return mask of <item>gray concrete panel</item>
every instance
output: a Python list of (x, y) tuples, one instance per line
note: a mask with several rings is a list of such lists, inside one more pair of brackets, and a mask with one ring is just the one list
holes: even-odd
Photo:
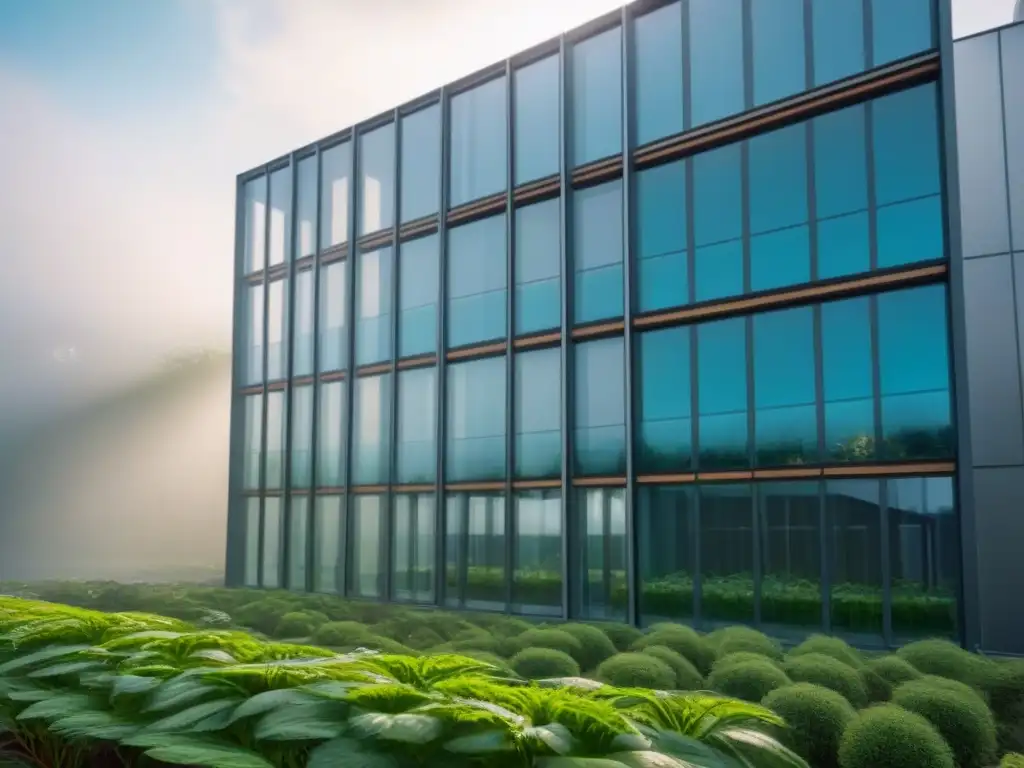
[(977, 540), (981, 610), (981, 646), (984, 651), (1024, 654), (1024, 613), (1020, 609), (1020, 587), (1024, 582), (1024, 560), (1021, 556), (1021, 544), (1024, 540), (1024, 467), (974, 469), (974, 485), (977, 510)]
[(1001, 31), (1002, 78), (1005, 122), (1005, 150), (1008, 173), (1010, 214), (1013, 250), (1024, 251), (1024, 23)]

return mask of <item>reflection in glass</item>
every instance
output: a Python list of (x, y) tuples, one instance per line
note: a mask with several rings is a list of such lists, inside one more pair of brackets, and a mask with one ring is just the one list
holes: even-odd
[(689, 29), (692, 119), (691, 127), (696, 127), (740, 113), (744, 110), (743, 0), (690, 0), (690, 22)]
[(640, 576), (639, 609), (641, 625), (647, 625), (662, 621), (687, 621), (693, 617), (694, 534), (695, 530), (695, 491), (694, 487), (639, 485), (637, 492), (637, 516), (638, 564)]
[(320, 487), (338, 487), (345, 484), (345, 462), (346, 452), (345, 437), (347, 430), (345, 422), (346, 416), (346, 392), (347, 382), (342, 381), (319, 383), (320, 389), (318, 406), (319, 416), (317, 435), (317, 462), (316, 485)]
[(389, 471), (390, 403), (390, 373), (380, 375), (356, 378), (353, 408), (353, 436), (352, 485), (387, 484)]
[(282, 498), (278, 496), (269, 496), (264, 499), (263, 522), (262, 575), (262, 588), (276, 589), (281, 586), (281, 577), (283, 534)]
[(399, 185), (401, 222), (408, 222), (437, 212), (439, 208), (441, 151), (440, 105), (435, 104), (401, 118), (401, 180)]
[(873, 363), (874, 357), (871, 336), (870, 299), (865, 297), (824, 303), (821, 308), (822, 340), (822, 359), (824, 398), (824, 435), (826, 459), (831, 462), (865, 461), (876, 457), (874, 409)]
[(291, 222), (291, 167), (286, 167), (271, 173), (270, 180), (269, 230), (268, 252), (268, 267), (283, 263), (290, 258), (291, 250), (290, 238)]
[(449, 205), (455, 207), (505, 190), (507, 185), (507, 110), (505, 77), (501, 76), (488, 82), (452, 96), (450, 103), (450, 132)]
[(360, 214), (359, 235), (364, 235), (392, 227), (394, 222), (395, 146), (394, 132), (395, 128), (393, 122), (359, 136), (359, 153), (360, 195), (357, 206)]
[(286, 422), (286, 400), (284, 391), (272, 391), (267, 393), (266, 434), (266, 448), (264, 476), (264, 488), (271, 489), (281, 489), (284, 484), (284, 475)]
[(825, 504), (831, 590), (830, 598), (831, 632), (861, 639), (868, 643), (880, 640), (883, 633), (883, 583), (880, 481), (868, 480), (825, 480)]
[(730, 485), (705, 485), (700, 487), (701, 616), (711, 626), (719, 624), (752, 623), (754, 619), (754, 557), (753, 512), (750, 486), (745, 484)]
[(773, 634), (800, 637), (822, 626), (821, 542), (821, 509), (818, 482), (784, 482), (780, 483), (763, 483), (758, 485), (759, 543), (761, 578), (760, 603), (760, 622)]
[(638, 472), (645, 473), (671, 472), (689, 468), (692, 464), (692, 426), (690, 362), (690, 327), (673, 327), (643, 333), (636, 336), (637, 364), (635, 390), (638, 394), (636, 409), (638, 426), (635, 459)]
[(245, 501), (245, 543), (244, 586), (252, 588), (259, 588), (260, 540), (260, 497), (248, 497)]
[(865, 55), (863, 10), (863, 0), (831, 0), (814, 4), (812, 14), (814, 48), (813, 52), (814, 72), (813, 85), (818, 86), (848, 77), (866, 70)]
[(246, 315), (244, 332), (243, 382), (248, 385), (262, 383), (264, 370), (263, 355), (264, 291), (264, 285), (249, 285), (245, 290), (244, 298)]
[(620, 488), (586, 488), (577, 490), (577, 502), (575, 506), (577, 539), (570, 548), (570, 555), (573, 566), (570, 576), (570, 606), (573, 617), (582, 619), (624, 621), (627, 607), (625, 490)]
[(267, 183), (266, 177), (260, 176), (245, 183), (242, 194), (243, 198), (243, 267), (246, 275), (263, 269), (265, 261), (266, 240), (265, 227)]
[(559, 169), (560, 147), (559, 129), (561, 88), (560, 79), (561, 74), (559, 58), (556, 54), (516, 70), (513, 81), (515, 106), (514, 147), (515, 181), (517, 185), (557, 173)]
[(682, 2), (677, 1), (636, 18), (633, 29), (635, 37), (635, 78), (636, 144), (641, 145), (683, 131), (683, 74), (682, 23), (683, 19)]
[(622, 181), (616, 180), (574, 192), (573, 216), (575, 283), (574, 322), (578, 324), (623, 316), (623, 236)]
[(351, 173), (351, 151), (349, 141), (320, 152), (321, 172), (320, 248), (326, 248), (348, 241), (349, 202), (349, 193)]
[(512, 612), (520, 614), (562, 616), (562, 604), (562, 515), (561, 494), (559, 490), (547, 491), (521, 491), (515, 495), (515, 559), (513, 579)]
[(621, 27), (616, 27), (575, 44), (572, 48), (572, 89), (571, 94), (573, 134), (572, 159), (574, 167), (620, 153), (622, 149), (622, 104)]
[(873, 35), (873, 66), (878, 67), (935, 47), (934, 30), (931, 13), (934, 4), (933, 0), (903, 0), (896, 2), (889, 0), (870, 0), (871, 4)]
[(561, 472), (561, 350), (556, 347), (515, 354), (515, 394), (514, 415), (515, 445), (514, 449), (515, 477), (521, 479), (559, 477)]
[(315, 233), (317, 210), (317, 178), (316, 155), (311, 155), (299, 161), (297, 165), (296, 224), (294, 239), (297, 259), (315, 254), (317, 246)]
[(698, 390), (699, 466), (702, 471), (737, 469), (749, 466), (747, 410), (746, 319), (741, 317), (703, 324), (697, 327), (698, 358), (697, 370)]
[(313, 385), (303, 385), (294, 387), (292, 394), (291, 457), (291, 486), (295, 488), (308, 488), (312, 481), (312, 436), (313, 414)]
[(506, 405), (506, 361), (504, 356), (482, 359), (450, 365), (447, 370), (446, 480), (450, 482), (463, 482), (500, 479), (505, 477), (506, 443), (505, 419)]
[(402, 494), (394, 495), (394, 520), (392, 542), (392, 584), (393, 598), (397, 600), (427, 603), (434, 601), (435, 524), (435, 503), (433, 494)]
[(643, 170), (636, 174), (636, 205), (637, 302), (639, 311), (650, 311), (683, 305), (689, 303), (686, 212), (686, 162), (681, 160), (675, 162)]
[(437, 368), (423, 368), (398, 371), (398, 411), (396, 465), (396, 483), (432, 483), (436, 473), (435, 438), (436, 386)]
[(268, 287), (267, 312), (267, 379), (271, 381), (283, 379), (287, 377), (287, 317), (286, 280), (282, 279), (270, 283)]
[(319, 333), (319, 368), (321, 372), (345, 369), (348, 364), (346, 324), (347, 322), (345, 286), (348, 260), (332, 263), (321, 267), (320, 278)]
[(402, 243), (399, 248), (399, 357), (408, 357), (436, 352), (438, 286), (439, 276), (439, 239), (437, 234)]
[(309, 496), (293, 494), (290, 499), (290, 528), (288, 544), (289, 554), (287, 585), (287, 589), (302, 591), (306, 591), (306, 566), (307, 542), (309, 519)]
[(515, 333), (519, 335), (559, 328), (561, 320), (561, 283), (560, 202), (558, 198), (515, 209), (515, 257), (513, 262), (515, 271)]
[(314, 592), (341, 594), (344, 586), (344, 550), (343, 501), (341, 496), (318, 496), (315, 501), (315, 541), (316, 545), (313, 587)]
[(383, 521), (385, 500), (383, 496), (373, 495), (358, 495), (353, 497), (352, 536), (349, 554), (350, 572), (348, 588), (350, 596), (369, 598), (377, 598), (383, 595), (383, 570), (384, 554)]
[(447, 496), (445, 515), (446, 545), (445, 603), (449, 606), (481, 610), (503, 610), (506, 604), (505, 511), (505, 499), (501, 494), (451, 494)]
[(806, 90), (807, 86), (804, 41), (804, 0), (752, 0), (751, 9), (754, 107), (783, 99)]
[[(743, 292), (742, 203), (741, 145), (734, 144), (697, 155), (693, 160), (694, 186), (694, 237), (696, 249), (695, 256), (695, 297), (698, 302), (738, 295)], [(736, 0), (725, 0), (728, 5)]]
[(392, 247), (386, 247), (370, 252), (357, 255), (356, 274), (357, 283), (356, 304), (356, 365), (363, 365), (389, 360), (392, 354), (391, 313)]
[(625, 471), (625, 385), (624, 350), (622, 336), (576, 345), (574, 354), (576, 367), (574, 409), (574, 475), (622, 475)]
[(506, 219), (503, 213), (498, 215), (453, 228), (448, 231), (447, 277), (448, 287), (447, 322), (447, 343), (450, 348), (506, 337), (506, 312), (507, 266)]
[(314, 296), (314, 275), (312, 269), (306, 269), (297, 273), (295, 279), (295, 301), (294, 314), (292, 376), (307, 376), (313, 373)]
[(245, 396), (245, 417), (244, 436), (245, 452), (243, 462), (243, 488), (247, 490), (256, 490), (260, 488), (260, 462), (262, 450), (262, 395), (255, 394)]

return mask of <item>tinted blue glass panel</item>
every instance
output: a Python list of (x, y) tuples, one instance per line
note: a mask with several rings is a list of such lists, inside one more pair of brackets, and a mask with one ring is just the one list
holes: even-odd
[(559, 348), (553, 348), (515, 355), (515, 478), (559, 478), (561, 471), (561, 361)]
[(346, 419), (347, 403), (347, 382), (342, 381), (320, 383), (318, 405), (318, 423), (316, 457), (316, 485), (320, 487), (337, 487), (345, 484), (346, 445), (347, 435)]
[(876, 455), (874, 422), (873, 353), (871, 337), (870, 300), (866, 297), (822, 304), (822, 348), (825, 461), (860, 461), (872, 459)]
[(872, 122), (875, 157), (876, 197), (879, 206), (927, 195), (938, 194), (940, 186), (937, 103), (935, 86), (927, 85), (878, 99), (872, 103)]
[(817, 236), (818, 246), (818, 279), (829, 279), (868, 271), (870, 267), (870, 251), (869, 218), (865, 211), (818, 222)]
[(515, 304), (515, 334), (526, 334), (559, 327), (561, 315), (561, 281), (560, 204), (558, 198), (519, 208), (515, 212), (515, 253), (514, 264), (516, 285)]
[(297, 488), (309, 488), (312, 478), (313, 385), (294, 387), (292, 394), (291, 423), (291, 486)]
[(400, 371), (398, 375), (398, 412), (396, 462), (396, 480), (400, 483), (432, 483), (436, 475), (435, 434), (436, 388), (437, 373), (435, 367)]
[(506, 298), (507, 276), (505, 214), (491, 217), (448, 230), (447, 278), (448, 282), (447, 338), (449, 348), (505, 337), (506, 333)]
[(683, 87), (682, 24), (682, 3), (678, 1), (637, 18), (634, 23), (636, 72), (635, 79), (636, 143), (640, 145), (683, 131)]
[(314, 278), (312, 269), (306, 269), (296, 274), (295, 281), (293, 344), (292, 376), (312, 375), (313, 371), (314, 296)]
[(639, 172), (635, 177), (637, 264), (637, 302), (639, 311), (647, 311), (688, 304), (689, 294), (687, 266), (686, 199), (686, 166), (683, 160)]
[(944, 241), (941, 197), (934, 196), (884, 207), (877, 210), (878, 267), (883, 268), (927, 260), (944, 258)]
[(284, 472), (287, 457), (284, 450), (286, 439), (287, 415), (287, 404), (285, 400), (285, 393), (281, 391), (272, 391), (267, 393), (266, 403), (265, 450), (265, 463), (263, 481), (263, 488), (278, 489), (284, 486)]
[(316, 156), (311, 156), (299, 161), (297, 168), (296, 213), (296, 226), (294, 237), (297, 259), (314, 253), (316, 249), (316, 237), (317, 177)]
[(807, 282), (811, 280), (809, 230), (806, 224), (751, 237), (751, 291), (758, 291), (774, 289)]
[(439, 266), (439, 239), (436, 234), (423, 238), (402, 243), (399, 252), (400, 269), (399, 284), (399, 357), (405, 357), (436, 352), (438, 284)]
[(690, 370), (690, 327), (675, 327), (643, 333), (637, 337), (637, 387), (639, 396), (637, 406), (638, 429), (635, 456), (639, 472), (659, 473), (689, 468), (692, 462), (692, 420)]
[(573, 209), (575, 285), (574, 321), (580, 324), (623, 315), (623, 294), (622, 277), (623, 255), (622, 187), (620, 179), (576, 192)]
[(749, 466), (747, 416), (746, 320), (742, 317), (704, 324), (697, 327), (698, 357), (698, 388), (699, 466), (702, 471)]
[(291, 167), (284, 167), (270, 174), (270, 189), (268, 247), (268, 267), (283, 263), (291, 259), (291, 208), (292, 202)]
[(953, 454), (950, 404), (948, 348), (944, 286), (936, 285), (880, 295), (878, 299), (879, 357), (884, 455), (888, 459), (911, 459), (945, 457)]
[(267, 361), (266, 376), (268, 380), (275, 380), (287, 377), (287, 319), (287, 279), (282, 279), (271, 282), (268, 287), (267, 304)]
[(321, 176), (320, 247), (325, 248), (348, 241), (349, 208), (349, 199), (352, 171), (351, 167), (352, 161), (350, 142), (345, 142), (321, 152)]
[(452, 97), (450, 105), (450, 205), (454, 207), (504, 190), (507, 185), (507, 107), (505, 77), (501, 77)]
[(359, 215), (359, 235), (366, 234), (392, 227), (394, 221), (395, 147), (394, 124), (392, 123), (359, 136), (359, 164), (360, 186), (357, 204)]
[(626, 510), (625, 490), (621, 488), (581, 488), (576, 490), (575, 502), (571, 507), (574, 513), (575, 544), (570, 550), (570, 582), (574, 588), (570, 592), (570, 615), (581, 618), (622, 622), (626, 620), (627, 568)]
[(574, 45), (572, 51), (572, 87), (571, 98), (573, 122), (573, 142), (571, 155), (574, 167), (619, 153), (622, 149), (621, 28), (617, 27)]
[(390, 397), (390, 374), (356, 378), (353, 407), (353, 485), (387, 484), (389, 471)]
[(808, 220), (807, 176), (806, 169), (807, 143), (806, 124), (799, 124), (753, 138), (749, 142), (750, 225), (752, 233), (756, 234), (804, 223)]
[(753, 82), (755, 106), (766, 104), (804, 91), (807, 86), (805, 59), (804, 14), (804, 0), (752, 0), (751, 11), (753, 50)]
[(319, 367), (321, 371), (341, 370), (348, 366), (347, 336), (346, 327), (347, 322), (346, 299), (346, 273), (349, 261), (345, 260), (331, 263), (320, 268), (320, 299), (318, 329), (319, 335)]
[(500, 479), (505, 476), (506, 440), (505, 422), (506, 402), (506, 361), (504, 357), (494, 357), (448, 366), (446, 453), (446, 466), (447, 480), (451, 482), (479, 481)]
[(735, 144), (697, 155), (693, 158), (694, 172), (694, 211), (695, 243), (699, 246), (740, 238), (742, 233), (742, 201), (741, 146)]
[(691, 0), (690, 5), (691, 110), (693, 127), (728, 117), (744, 111), (743, 38), (743, 0)]
[(699, 543), (702, 597), (701, 608), (703, 619), (712, 626), (719, 624), (751, 623), (754, 619), (754, 530), (753, 487), (748, 484), (708, 484), (700, 487)]
[(872, 6), (873, 40), (873, 66), (880, 66), (930, 49), (935, 46), (931, 11), (935, 0), (871, 0)]
[(813, 129), (815, 187), (817, 217), (824, 218), (867, 209), (866, 117), (864, 105), (858, 105), (819, 117), (812, 121)]
[(384, 560), (384, 520), (386, 513), (386, 502), (384, 497), (377, 495), (359, 495), (352, 498), (351, 538), (348, 543), (349, 549), (349, 568), (348, 593), (353, 596), (368, 598), (379, 598), (383, 592)]
[(854, 75), (866, 69), (863, 10), (863, 0), (816, 0), (812, 7), (814, 54), (814, 85), (818, 86)]
[(263, 396), (258, 394), (246, 396), (244, 400), (244, 451), (243, 466), (243, 488), (247, 490), (259, 490), (260, 482), (262, 447), (262, 424)]
[(514, 76), (515, 122), (514, 130), (515, 150), (515, 183), (520, 184), (550, 175), (558, 172), (560, 152), (559, 141), (560, 66), (558, 55), (541, 60), (516, 71)]
[(617, 337), (575, 345), (575, 380), (574, 427), (575, 448), (574, 461), (576, 475), (621, 475), (625, 470), (625, 379), (623, 338)]
[(695, 297), (697, 302), (708, 301), (743, 294), (743, 251), (742, 240), (733, 241), (697, 248), (695, 254)]
[(245, 183), (242, 200), (244, 223), (243, 256), (244, 264), (244, 272), (248, 274), (263, 269), (265, 261), (266, 241), (265, 227), (266, 223), (267, 183), (266, 177), (258, 177)]
[(438, 212), (439, 206), (439, 183), (441, 148), (440, 105), (434, 105), (402, 118), (401, 125), (401, 162), (400, 205), (401, 221), (406, 222)]
[(245, 330), (244, 328), (245, 341), (242, 354), (243, 380), (245, 384), (261, 383), (264, 376), (264, 363), (263, 359), (264, 341), (264, 286), (261, 284), (247, 287), (244, 294)]
[(376, 251), (357, 254), (356, 337), (356, 365), (362, 365), (388, 360), (392, 356), (391, 341), (391, 290), (392, 248), (386, 247)]
[(754, 362), (755, 446), (756, 463), (760, 466), (781, 466), (816, 462), (818, 458), (818, 434), (816, 410), (815, 353), (812, 306), (755, 315), (753, 322)]

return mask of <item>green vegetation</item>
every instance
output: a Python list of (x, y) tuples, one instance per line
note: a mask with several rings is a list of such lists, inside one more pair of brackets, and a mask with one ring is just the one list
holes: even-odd
[(527, 648), (519, 652), (510, 659), (509, 665), (514, 672), (528, 680), (579, 676), (580, 668), (574, 658), (561, 651), (548, 648), (537, 648)]
[(868, 704), (868, 693), (865, 685), (856, 670), (829, 656), (817, 653), (809, 653), (788, 658), (783, 667), (784, 670), (794, 682), (807, 682), (819, 685), (839, 693), (856, 708), (862, 708)]
[(805, 640), (789, 652), (789, 658), (813, 653), (828, 656), (853, 668), (860, 668), (864, 663), (859, 653), (840, 638), (836, 637), (815, 634)]
[(783, 650), (778, 642), (762, 633), (744, 626), (732, 626), (716, 630), (707, 636), (707, 640), (715, 651), (718, 657), (741, 651), (754, 653), (776, 660), (781, 660), (783, 656)]
[(738, 662), (717, 668), (708, 676), (707, 683), (708, 688), (745, 701), (758, 702), (773, 691), (787, 685), (791, 682), (787, 675), (767, 660)]
[(763, 699), (762, 704), (784, 718), (788, 727), (781, 735), (783, 742), (817, 768), (836, 768), (841, 739), (848, 725), (856, 716), (856, 711), (844, 697), (829, 689), (809, 683), (797, 683), (776, 689)]
[(675, 687), (676, 675), (673, 669), (665, 662), (649, 654), (628, 652), (618, 654), (604, 661), (596, 670), (597, 679), (611, 685), (627, 688), (647, 688), (657, 690), (671, 690)]
[(683, 656), (703, 675), (708, 674), (717, 654), (707, 640), (691, 628), (683, 625), (659, 624), (651, 627), (651, 631), (637, 640), (633, 645), (633, 650), (642, 650), (651, 646), (664, 646), (669, 648)]
[(951, 750), (936, 729), (924, 718), (895, 705), (887, 704), (866, 709), (851, 722), (844, 732), (839, 751), (839, 764), (841, 768), (950, 768), (955, 766)]
[(665, 646), (653, 645), (644, 648), (643, 653), (651, 656), (661, 661), (670, 667), (675, 675), (675, 689), (680, 690), (698, 691), (703, 688), (703, 678), (696, 668), (682, 655)]

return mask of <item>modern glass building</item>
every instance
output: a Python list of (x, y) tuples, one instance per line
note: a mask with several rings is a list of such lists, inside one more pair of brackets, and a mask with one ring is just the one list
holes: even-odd
[(960, 354), (965, 337), (949, 1), (945, 0), (643, 0), (238, 177), (236, 314), (227, 583), (538, 616), (648, 623), (672, 619), (705, 628), (745, 622), (785, 638), (826, 630), (870, 647), (927, 635), (983, 644), (973, 508), (973, 487), (957, 470), (971, 438)]

